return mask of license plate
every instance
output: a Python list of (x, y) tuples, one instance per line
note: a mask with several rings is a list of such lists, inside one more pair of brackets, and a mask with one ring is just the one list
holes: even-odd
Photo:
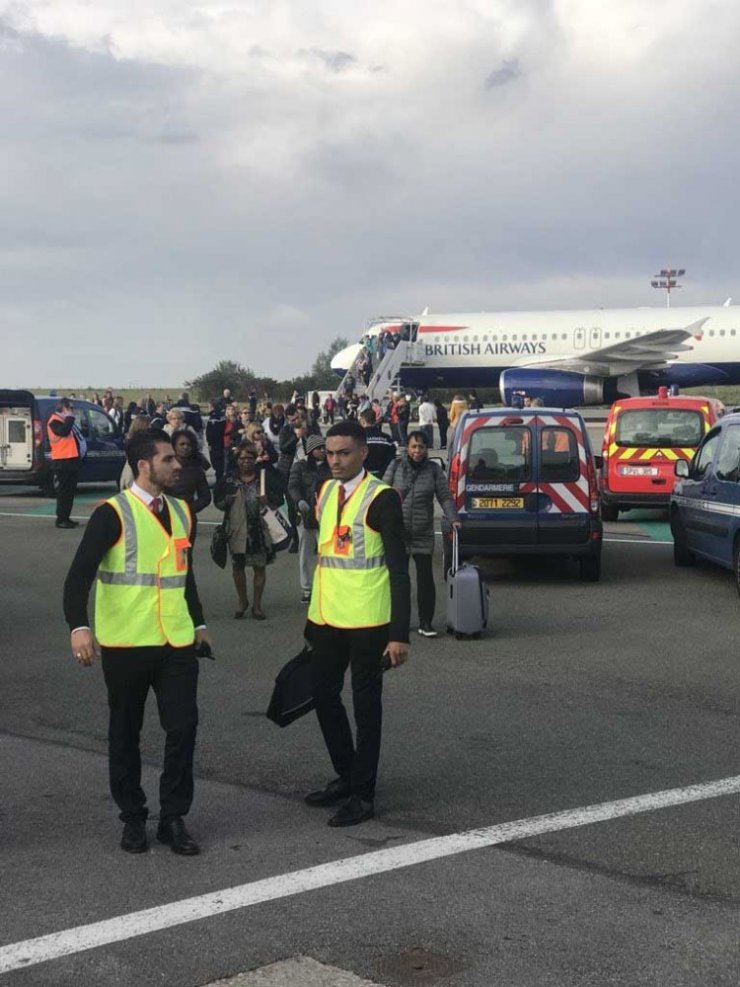
[(524, 505), (524, 499), (520, 497), (494, 497), (490, 498), (482, 497), (476, 497), (472, 499), (472, 505), (473, 509), (523, 509)]
[(659, 468), (652, 466), (634, 466), (626, 465), (621, 467), (620, 471), (622, 476), (659, 476)]

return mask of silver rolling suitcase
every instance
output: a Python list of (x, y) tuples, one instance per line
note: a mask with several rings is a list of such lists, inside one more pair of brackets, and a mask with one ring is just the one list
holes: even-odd
[(464, 636), (479, 637), (488, 624), (489, 606), (488, 590), (477, 567), (467, 563), (459, 564), (459, 539), (457, 529), (453, 528), (453, 541), (452, 564), (447, 576), (447, 591), (446, 620), (448, 633), (453, 633), (458, 640)]

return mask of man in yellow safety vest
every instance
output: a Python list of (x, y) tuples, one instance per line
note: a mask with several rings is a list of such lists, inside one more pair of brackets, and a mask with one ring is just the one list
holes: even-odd
[[(179, 476), (179, 464), (167, 435), (145, 432), (130, 438), (126, 457), (136, 479), (131, 487), (99, 506), (91, 516), (64, 585), (64, 612), (71, 631), (71, 651), (80, 665), (91, 666), (96, 652), (95, 638), (100, 645), (109, 705), (109, 762), (111, 791), (124, 824), (121, 846), (126, 852), (141, 853), (147, 849), (146, 822), (148, 812), (141, 780), (139, 737), (149, 688), (156, 694), (160, 721), (166, 733), (164, 764), (160, 785), (160, 813), (157, 838), (181, 856), (197, 854), (200, 850), (183, 823), (193, 798), (193, 758), (198, 717), (196, 700), (198, 673), (197, 644), (200, 653), (210, 654), (210, 643), (190, 563), (191, 516), (186, 502), (162, 494)], [(87, 607), (90, 590), (96, 580), (94, 635), (89, 623)]]
[[(410, 595), (401, 500), (396, 492), (366, 471), (364, 464), (368, 451), (363, 427), (355, 421), (343, 421), (331, 427), (326, 434), (326, 458), (333, 477), (325, 482), (317, 497), (318, 554), (308, 615), (310, 637), (313, 648), (314, 698), (318, 719), (337, 777), (323, 788), (306, 795), (306, 802), (314, 807), (341, 804), (329, 821), (330, 826), (351, 826), (374, 816), (374, 796), (381, 741), (383, 666), (400, 666), (408, 657)], [(345, 672), (350, 666), (357, 739), (355, 744), (341, 696)]]

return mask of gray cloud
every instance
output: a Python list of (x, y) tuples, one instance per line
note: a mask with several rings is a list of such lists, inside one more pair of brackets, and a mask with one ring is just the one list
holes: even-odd
[(500, 67), (490, 72), (485, 81), (485, 89), (491, 89), (498, 88), (504, 86), (522, 76), (522, 69), (517, 59), (512, 59), (503, 61)]
[[(592, 28), (588, 5), (577, 6), (571, 20), (526, 1), (511, 6), (506, 22), (465, 18), (449, 6), (456, 30), (427, 17), (364, 48), (362, 25), (334, 34), (319, 20), (280, 41), (266, 31), (245, 31), (244, 56), (230, 61), (227, 42), (211, 37), (169, 61), (155, 51), (132, 57), (130, 36), (112, 24), (106, 44), (83, 45), (32, 29), (7, 28), (0, 43), (0, 148), (6, 172), (0, 191), (0, 321), (13, 346), (2, 377), (9, 384), (104, 382), (177, 383), (228, 357), (276, 377), (301, 373), (335, 335), (358, 332), (365, 318), (381, 311), (535, 308), (653, 304), (649, 276), (667, 263), (688, 268), (682, 302), (717, 301), (738, 292), (736, 179), (740, 156), (730, 124), (738, 111), (738, 75), (732, 45), (740, 20), (733, 7), (711, 21), (692, 0), (676, 0), (674, 33), (642, 28), (627, 45), (607, 17)], [(506, 89), (506, 99), (491, 99), (480, 81)], [(61, 335), (70, 345), (60, 354), (52, 345)], [(210, 65), (197, 61), (210, 46)]]
[(341, 73), (356, 63), (357, 59), (352, 54), (342, 51), (327, 51), (313, 47), (310, 52), (321, 61), (331, 71), (337, 73)]

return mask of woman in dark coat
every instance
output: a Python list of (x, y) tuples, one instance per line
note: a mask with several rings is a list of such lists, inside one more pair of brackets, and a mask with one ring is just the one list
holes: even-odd
[(211, 494), (205, 472), (210, 468), (210, 464), (197, 448), (197, 440), (190, 429), (182, 429), (174, 432), (171, 438), (172, 444), (180, 466), (180, 475), (171, 487), (166, 490), (168, 494), (186, 501), (190, 507), (193, 523), (191, 535), (191, 544), (194, 544), (197, 532), (197, 514), (211, 503)]
[(438, 464), (429, 460), (425, 433), (417, 430), (409, 433), (405, 453), (389, 465), (383, 477), (383, 481), (399, 491), (402, 501), (407, 559), (413, 557), (416, 566), (419, 625), (418, 634), (428, 637), (436, 637), (433, 622), (436, 599), (432, 563), (434, 544), (434, 500), (437, 499), (448, 522), (456, 528), (460, 523), (443, 471)]

